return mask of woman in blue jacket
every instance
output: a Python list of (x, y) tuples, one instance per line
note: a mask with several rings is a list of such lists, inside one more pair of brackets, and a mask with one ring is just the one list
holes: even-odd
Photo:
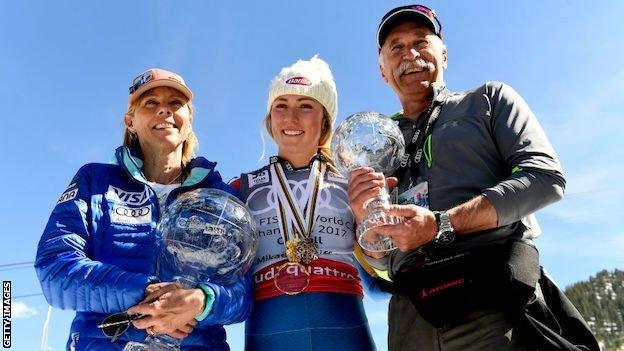
[[(182, 350), (229, 350), (223, 325), (243, 321), (249, 315), (251, 308), (251, 278), (248, 274), (229, 287), (206, 283), (195, 289), (184, 289), (173, 283), (159, 283), (156, 276), (157, 246), (155, 229), (164, 208), (180, 194), (196, 188), (217, 188), (234, 193), (215, 170), (215, 163), (193, 155), (198, 142), (192, 130), (193, 112), (191, 91), (179, 75), (160, 69), (150, 69), (135, 78), (131, 85), (125, 124), (124, 145), (115, 150), (115, 161), (111, 164), (92, 163), (82, 166), (56, 204), (39, 243), (35, 266), (46, 299), (53, 307), (76, 310), (67, 346), (68, 350), (121, 350), (128, 341), (143, 341), (148, 334), (166, 334), (182, 340)], [(130, 328), (113, 342), (96, 327), (111, 313), (129, 310), (130, 314), (139, 312), (150, 316), (134, 322), (135, 328)]]

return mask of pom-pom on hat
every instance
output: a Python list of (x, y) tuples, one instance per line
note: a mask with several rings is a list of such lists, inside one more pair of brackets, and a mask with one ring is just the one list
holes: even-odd
[(280, 96), (288, 94), (300, 95), (310, 97), (316, 100), (324, 106), (333, 122), (337, 114), (337, 92), (335, 83), (329, 65), (316, 55), (309, 60), (299, 60), (291, 66), (283, 68), (278, 75), (272, 80), (269, 91), (267, 105), (267, 113), (270, 113), (271, 107), (274, 100)]

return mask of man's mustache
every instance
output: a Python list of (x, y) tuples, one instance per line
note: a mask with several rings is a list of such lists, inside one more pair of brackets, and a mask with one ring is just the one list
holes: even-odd
[(407, 61), (402, 61), (400, 65), (395, 69), (395, 76), (398, 77), (402, 75), (407, 71), (411, 70), (422, 71), (427, 70), (432, 71), (435, 69), (435, 65), (433, 63), (422, 58), (418, 58), (413, 60)]

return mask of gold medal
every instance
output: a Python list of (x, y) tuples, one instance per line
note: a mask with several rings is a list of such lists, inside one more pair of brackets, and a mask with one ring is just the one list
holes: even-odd
[(293, 262), (295, 263), (300, 262), (300, 260), (298, 256), (300, 240), (299, 238), (294, 238), (292, 239), (287, 241), (286, 244), (286, 254), (289, 261), (289, 262)]

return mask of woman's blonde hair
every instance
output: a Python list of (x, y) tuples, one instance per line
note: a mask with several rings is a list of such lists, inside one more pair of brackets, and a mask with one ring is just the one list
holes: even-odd
[[(321, 131), (318, 148), (320, 153), (326, 158), (328, 166), (331, 171), (336, 173), (338, 172), (336, 168), (333, 160), (330, 146), (333, 133), (333, 119), (329, 114), (325, 107), (323, 107), (323, 117)], [(274, 139), (271, 129), (271, 117), (270, 112), (264, 117), (264, 123), (267, 133)]]
[[(183, 168), (194, 158), (196, 149), (199, 145), (198, 140), (193, 130), (191, 129), (186, 140), (184, 141), (182, 151), (182, 166)], [(126, 125), (123, 134), (123, 145), (129, 147), (140, 147), (140, 146), (137, 136), (131, 137), (132, 134)], [(127, 115), (133, 116), (140, 102), (145, 95), (153, 89), (150, 89), (134, 100), (128, 107), (126, 114)], [(194, 115), (194, 108), (192, 101), (188, 101), (187, 105), (189, 109), (191, 117)]]

